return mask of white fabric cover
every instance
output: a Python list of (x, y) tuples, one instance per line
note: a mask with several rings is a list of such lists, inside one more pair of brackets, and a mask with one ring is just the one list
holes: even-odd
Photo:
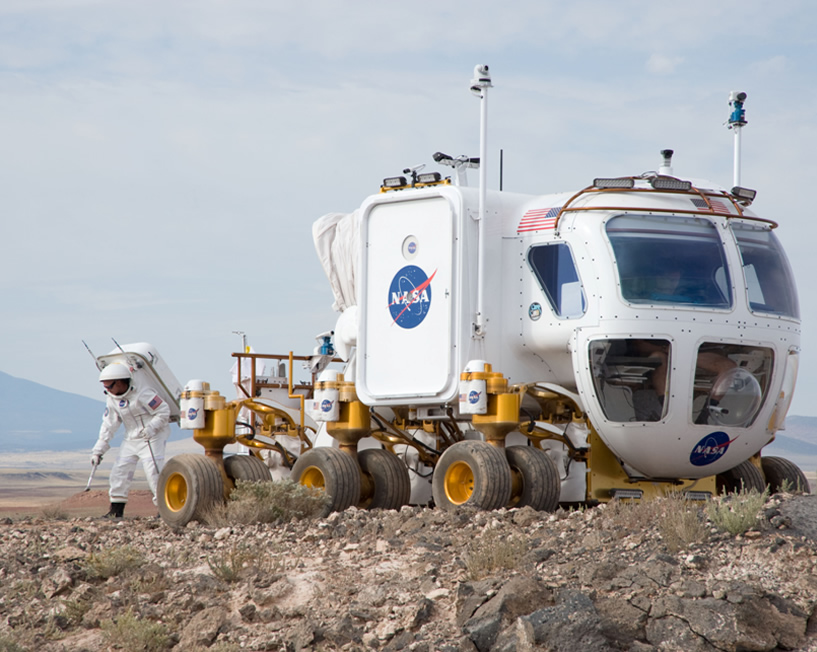
[(342, 312), (349, 307), (357, 304), (356, 295), (356, 279), (359, 251), (360, 213), (356, 211), (350, 214), (338, 213), (330, 213), (318, 219), (312, 226), (313, 240), (320, 261), (332, 289), (334, 297), (333, 309)]

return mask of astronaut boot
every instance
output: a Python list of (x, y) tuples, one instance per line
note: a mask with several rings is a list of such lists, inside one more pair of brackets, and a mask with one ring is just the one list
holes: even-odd
[(116, 503), (112, 502), (110, 505), (109, 513), (105, 514), (104, 518), (123, 518), (123, 514), (125, 506), (125, 503), (117, 502)]

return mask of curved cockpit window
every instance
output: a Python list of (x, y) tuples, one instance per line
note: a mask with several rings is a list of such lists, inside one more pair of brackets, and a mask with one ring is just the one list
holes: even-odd
[(692, 419), (694, 423), (718, 426), (747, 427), (751, 425), (758, 413), (768, 393), (774, 361), (774, 352), (771, 348), (719, 343), (704, 343), (699, 348), (696, 358), (696, 365), (693, 387)]
[(607, 222), (606, 231), (613, 248), (618, 270), (622, 297), (628, 302), (643, 304), (678, 304), (712, 308), (728, 308), (732, 306), (731, 285), (723, 247), (715, 226), (709, 221), (702, 218), (670, 216), (635, 216), (625, 215), (612, 218)]
[(571, 251), (568, 245), (564, 243), (551, 244), (535, 246), (528, 251), (528, 261), (535, 275), (555, 314), (561, 317), (579, 317), (585, 312), (585, 299)]
[(671, 346), (669, 341), (661, 339), (622, 339), (598, 340), (591, 342), (589, 351), (591, 368), (596, 394), (607, 419), (616, 422), (656, 422), (666, 416)]
[(752, 311), (778, 314), (799, 319), (799, 305), (792, 272), (784, 252), (777, 238), (769, 228), (741, 222), (736, 222), (731, 224), (739, 247), (748, 295), (749, 306)]

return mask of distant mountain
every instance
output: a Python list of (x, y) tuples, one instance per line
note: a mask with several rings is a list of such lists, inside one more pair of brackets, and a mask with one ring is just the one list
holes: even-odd
[[(104, 402), (57, 390), (0, 372), (0, 454), (37, 451), (77, 451), (90, 450), (98, 435)], [(786, 429), (778, 433), (774, 442), (764, 449), (764, 454), (785, 457), (807, 471), (817, 470), (817, 417), (789, 416), (786, 420)], [(171, 427), (171, 442), (189, 438), (190, 434), (180, 430), (174, 423)], [(112, 444), (117, 447), (123, 435), (121, 430)]]
[(787, 416), (785, 424), (785, 429), (780, 433), (787, 438), (817, 445), (817, 417)]
[[(57, 390), (0, 372), (0, 454), (27, 451), (69, 451), (85, 449), (90, 450), (97, 438), (105, 403), (82, 396)], [(179, 428), (173, 425), (171, 440), (181, 438)], [(113, 443), (117, 445), (124, 431), (122, 429)]]
[(803, 471), (814, 471), (817, 467), (817, 417), (788, 416), (786, 420), (785, 429), (777, 433), (774, 441), (763, 449), (763, 455), (772, 455), (786, 458), (797, 464)]

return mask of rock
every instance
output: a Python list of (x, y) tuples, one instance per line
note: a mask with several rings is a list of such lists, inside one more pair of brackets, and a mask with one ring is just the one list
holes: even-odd
[(588, 652), (613, 652), (613, 649), (601, 633), (601, 619), (592, 602), (588, 596), (577, 590), (567, 589), (558, 592), (555, 606), (537, 610), (522, 619), (531, 624), (535, 643), (555, 652), (572, 652), (579, 649)]
[(667, 616), (660, 618), (650, 619), (646, 627), (646, 637), (648, 642), (654, 645), (656, 649), (675, 650), (686, 652), (719, 652), (719, 650), (710, 644), (702, 637), (693, 632), (689, 624), (685, 621), (674, 616)]
[(190, 649), (196, 647), (209, 647), (215, 640), (221, 630), (225, 627), (227, 620), (227, 605), (218, 607), (210, 607), (196, 614), (183, 629), (179, 643), (180, 649)]
[[(116, 525), (93, 520), (55, 521), (25, 518), (0, 525), (0, 646), (51, 652), (73, 649), (91, 652), (111, 647), (101, 626), (131, 612), (145, 627), (156, 626), (169, 637), (175, 649), (325, 650), (403, 650), (419, 652), (473, 652), (477, 650), (617, 650), (637, 652), (817, 649), (817, 551), (810, 529), (817, 520), (817, 498), (810, 496), (785, 496), (767, 507), (769, 520), (781, 516), (791, 520), (791, 527), (739, 539), (719, 531), (675, 554), (667, 549), (654, 516), (633, 520), (639, 529), (615, 521), (620, 510), (603, 508), (543, 515), (524, 508), (484, 513), (470, 508), (451, 512), (410, 506), (397, 511), (346, 510), (322, 520), (212, 528), (196, 523), (173, 529), (154, 519), (126, 518)], [(495, 547), (520, 540), (525, 550), (496, 568), (486, 566), (484, 580), (467, 579), (466, 553), (484, 537)], [(89, 571), (89, 561), (112, 565), (101, 574)], [(234, 560), (238, 573), (214, 571), (216, 561), (227, 571)]]
[(502, 620), (502, 615), (496, 611), (488, 615), (478, 618), (475, 617), (468, 620), (463, 627), (463, 631), (473, 643), (476, 649), (480, 652), (485, 652), (491, 649), (500, 631)]

